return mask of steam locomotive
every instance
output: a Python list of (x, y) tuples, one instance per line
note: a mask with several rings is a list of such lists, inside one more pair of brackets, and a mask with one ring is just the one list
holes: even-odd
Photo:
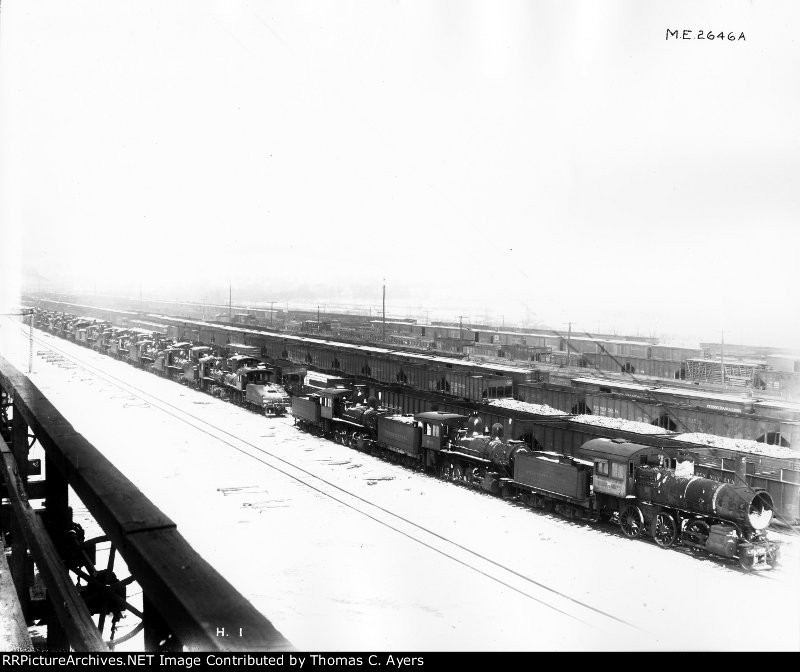
[(664, 548), (680, 545), (734, 560), (747, 570), (768, 569), (778, 563), (779, 545), (768, 538), (765, 531), (772, 518), (774, 507), (770, 495), (764, 490), (720, 482), (694, 475), (691, 460), (673, 458), (660, 448), (631, 443), (621, 439), (596, 438), (582, 444), (575, 457), (530, 449), (526, 442), (504, 439), (504, 426), (497, 422), (487, 434), (479, 417), (432, 411), (404, 417), (379, 406), (374, 398), (365, 399), (364, 389), (335, 388), (318, 390), (312, 394), (292, 398), (292, 412), (298, 428), (328, 437), (352, 448), (431, 472), (451, 481), (476, 487), (504, 498), (515, 499), (534, 508), (556, 512), (567, 517), (617, 521), (623, 533), (630, 538), (648, 537)]
[(209, 346), (194, 346), (189, 342), (175, 342), (154, 331), (140, 328), (113, 328), (110, 323), (56, 313), (38, 313), (36, 317), (37, 326), (57, 335), (159, 375), (200, 389), (225, 400), (268, 414), (283, 415), (290, 405), (290, 398), (278, 381), (279, 371), (273, 367), (267, 367), (261, 360), (232, 351), (228, 357), (216, 356)]

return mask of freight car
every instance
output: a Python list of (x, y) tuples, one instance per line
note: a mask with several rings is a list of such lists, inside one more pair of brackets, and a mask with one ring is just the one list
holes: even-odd
[(388, 409), (378, 408), (374, 398), (368, 404), (352, 403), (352, 390), (338, 388), (321, 390), (312, 395), (292, 398), (292, 411), (299, 428), (312, 431), (351, 447), (437, 474), (443, 478), (570, 517), (599, 520), (616, 519), (623, 533), (630, 538), (650, 537), (662, 548), (680, 545), (738, 561), (744, 569), (766, 569), (778, 563), (778, 545), (764, 534), (773, 514), (773, 503), (767, 491), (719, 482), (693, 475), (693, 465), (688, 459), (680, 462), (658, 447), (632, 443), (619, 439), (592, 439), (581, 446), (574, 457), (529, 449), (525, 442), (503, 439), (503, 426), (496, 422), (487, 435), (480, 417), (432, 411), (409, 416), (391, 415)]

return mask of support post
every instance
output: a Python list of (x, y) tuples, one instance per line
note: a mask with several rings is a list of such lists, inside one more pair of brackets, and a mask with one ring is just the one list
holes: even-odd
[[(12, 514), (12, 518), (10, 527), (12, 539), (11, 546), (12, 553), (8, 563), (23, 613), (27, 617), (29, 610), (30, 602), (27, 566), (27, 547), (22, 526), (16, 515)], [(16, 463), (20, 480), (23, 484), (27, 483), (28, 451), (28, 427), (16, 406), (12, 406), (11, 435), (11, 451)]]
[[(49, 455), (45, 456), (45, 510), (44, 519), (45, 527), (59, 554), (63, 554), (66, 537), (71, 521), (71, 512), (68, 505), (68, 483)], [(48, 594), (48, 612), (47, 643), (48, 650), (68, 650), (68, 641), (66, 632), (58, 620)]]

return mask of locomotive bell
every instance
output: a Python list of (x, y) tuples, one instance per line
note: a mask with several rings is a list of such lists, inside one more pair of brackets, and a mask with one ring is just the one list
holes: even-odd
[(492, 438), (503, 439), (504, 431), (504, 426), (500, 423), (495, 423), (492, 425), (491, 432)]

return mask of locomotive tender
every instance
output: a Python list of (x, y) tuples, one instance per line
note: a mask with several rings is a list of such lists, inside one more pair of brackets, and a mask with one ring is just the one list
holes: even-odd
[(378, 406), (374, 397), (365, 403), (352, 401), (353, 391), (346, 388), (332, 388), (292, 399), (292, 413), (299, 428), (331, 438), (344, 445), (428, 471), (454, 482), (471, 485), (501, 497), (516, 499), (532, 507), (557, 512), (568, 517), (603, 520), (616, 518), (623, 533), (630, 538), (649, 537), (664, 548), (680, 545), (738, 561), (743, 569), (767, 569), (778, 563), (778, 544), (768, 539), (765, 530), (772, 518), (773, 502), (768, 492), (694, 476), (692, 462), (673, 459), (661, 448), (631, 443), (621, 439), (595, 438), (583, 444), (575, 457), (530, 449), (525, 442), (503, 439), (503, 425), (497, 422), (487, 434), (479, 417), (431, 411), (409, 416), (394, 415)]

